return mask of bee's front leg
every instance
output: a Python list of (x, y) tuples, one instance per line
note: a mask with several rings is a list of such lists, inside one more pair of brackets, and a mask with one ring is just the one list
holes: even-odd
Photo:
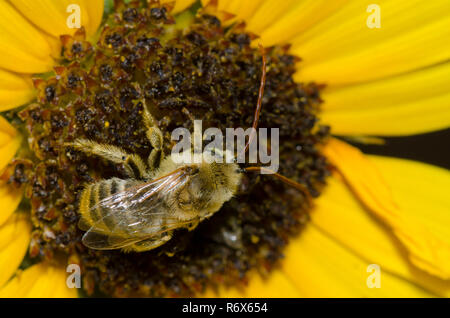
[(153, 170), (159, 167), (160, 163), (162, 160), (164, 155), (162, 150), (163, 146), (163, 135), (157, 124), (156, 120), (150, 113), (144, 103), (143, 110), (143, 120), (145, 125), (147, 129), (146, 136), (150, 143), (153, 148), (148, 158), (148, 164), (150, 169)]
[(129, 154), (124, 150), (118, 147), (112, 145), (102, 144), (90, 140), (84, 139), (78, 139), (71, 143), (66, 143), (66, 146), (72, 147), (76, 150), (86, 153), (88, 155), (92, 155), (100, 157), (117, 164), (121, 164), (124, 166), (127, 176), (131, 178), (139, 179), (143, 179), (147, 178), (147, 168), (141, 157), (135, 154)]
[(187, 225), (187, 227), (188, 231), (192, 231), (193, 230), (198, 226), (200, 222), (200, 218), (197, 218), (195, 219)]

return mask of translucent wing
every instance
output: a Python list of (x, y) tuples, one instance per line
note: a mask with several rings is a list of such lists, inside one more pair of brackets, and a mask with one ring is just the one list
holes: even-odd
[(184, 170), (180, 168), (167, 175), (152, 181), (145, 183), (138, 183), (110, 196), (103, 199), (97, 204), (90, 209), (102, 215), (88, 230), (83, 237), (83, 243), (88, 247), (95, 249), (113, 249), (122, 248), (153, 237), (157, 238), (166, 232), (179, 227), (190, 222), (181, 223), (177, 218), (167, 216), (166, 210), (168, 209), (166, 197), (175, 190), (185, 185), (190, 175)]
[(148, 240), (157, 241), (161, 240), (165, 235), (165, 233), (178, 228), (183, 225), (189, 224), (192, 222), (179, 222), (174, 219), (170, 224), (172, 225), (160, 230), (156, 233), (143, 235), (139, 235), (134, 237), (127, 237), (111, 235), (104, 234), (95, 232), (91, 230), (85, 233), (83, 237), (83, 243), (88, 247), (93, 249), (102, 250), (107, 250), (124, 248), (134, 244), (140, 242)]

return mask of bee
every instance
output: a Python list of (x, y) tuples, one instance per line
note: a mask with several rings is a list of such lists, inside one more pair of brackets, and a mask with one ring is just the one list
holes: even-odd
[(236, 192), (241, 180), (242, 172), (236, 163), (210, 163), (214, 158), (209, 153), (204, 153), (202, 162), (194, 164), (176, 163), (171, 156), (163, 159), (157, 168), (151, 169), (135, 156), (126, 154), (119, 148), (94, 143), (83, 139), (74, 142), (73, 147), (91, 154), (101, 155), (114, 162), (120, 161), (130, 173), (128, 179), (112, 178), (87, 185), (81, 194), (79, 204), (80, 220), (78, 225), (81, 230), (88, 231), (83, 235), (82, 242), (89, 248), (102, 250), (111, 249), (140, 252), (150, 250), (162, 245), (171, 239), (175, 229), (185, 228), (191, 231), (202, 221), (217, 212), (225, 202), (231, 199)]
[[(80, 196), (78, 209), (81, 216), (78, 227), (85, 232), (82, 238), (82, 243), (90, 249), (104, 250), (121, 249), (126, 252), (142, 252), (154, 249), (168, 242), (172, 237), (175, 230), (183, 228), (193, 230), (204, 220), (210, 217), (235, 195), (245, 171), (262, 171), (264, 167), (249, 167), (242, 170), (237, 163), (219, 163), (213, 158), (214, 154), (204, 153), (199, 163), (191, 164), (180, 163), (171, 156), (165, 158), (162, 150), (163, 136), (154, 119), (144, 104), (143, 121), (147, 129), (146, 136), (153, 148), (146, 162), (137, 154), (130, 154), (118, 147), (85, 139), (78, 139), (67, 145), (88, 155), (101, 157), (124, 167), (127, 179), (113, 178), (86, 185)], [(266, 75), (266, 60), (263, 53), (263, 69), (253, 127), (256, 129), (261, 107)], [(276, 177), (304, 192), (308, 191), (303, 186), (278, 174), (272, 173)], [(255, 136), (251, 134), (245, 148), (245, 152)]]

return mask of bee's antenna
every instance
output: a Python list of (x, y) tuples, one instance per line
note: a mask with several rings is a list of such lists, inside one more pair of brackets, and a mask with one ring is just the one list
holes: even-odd
[(265, 171), (267, 175), (268, 174), (272, 175), (281, 181), (293, 187), (302, 192), (305, 196), (307, 200), (310, 207), (313, 205), (312, 200), (312, 198), (307, 187), (299, 183), (273, 171), (273, 170), (263, 167), (255, 166), (251, 166), (253, 167), (247, 167), (242, 170), (247, 171), (259, 171), (257, 172)]
[[(250, 133), (249, 139), (244, 149), (243, 153), (246, 153), (255, 136), (261, 111), (262, 106), (262, 102), (266, 80), (266, 75), (267, 71), (266, 68), (267, 62), (264, 47), (259, 43), (259, 48), (262, 55), (262, 59), (263, 63), (262, 68), (262, 74), (261, 78), (257, 104), (255, 111), (251, 134)], [(248, 167), (241, 169), (242, 172), (247, 171), (257, 171), (259, 172), (264, 171), (268, 174), (272, 175), (281, 181), (295, 188), (303, 193), (308, 201), (308, 205), (312, 207), (312, 198), (310, 194), (308, 189), (303, 185), (271, 170), (264, 167), (255, 166), (251, 167)]]
[(254, 119), (252, 127), (253, 128), (249, 137), (249, 139), (247, 143), (243, 152), (244, 153), (246, 153), (255, 136), (261, 110), (262, 104), (262, 99), (263, 97), (266, 80), (266, 64), (267, 64), (264, 47), (260, 44), (259, 43), (259, 48), (262, 55), (262, 59), (263, 63), (262, 68), (262, 74), (260, 82), (260, 86), (259, 91), (257, 105), (254, 116)]

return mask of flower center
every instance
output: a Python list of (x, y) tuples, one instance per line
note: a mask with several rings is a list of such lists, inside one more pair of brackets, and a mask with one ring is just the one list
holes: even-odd
[[(203, 128), (216, 127), (223, 131), (227, 128), (251, 127), (257, 99), (262, 58), (260, 52), (250, 45), (252, 37), (240, 24), (224, 28), (215, 16), (186, 12), (174, 19), (166, 7), (134, 2), (126, 7), (119, 5), (107, 20), (96, 43), (87, 42), (81, 29), (73, 36), (63, 36), (62, 64), (55, 68), (55, 74), (34, 81), (39, 91), (37, 102), (29, 105), (15, 116), (12, 122), (28, 136), (28, 144), (9, 168), (11, 182), (25, 187), (26, 201), (30, 203), (34, 229), (29, 255), (36, 260), (50, 260), (59, 254), (68, 255), (69, 261), (81, 264), (84, 288), (89, 295), (96, 291), (111, 295), (190, 296), (219, 283), (234, 285), (241, 282), (250, 269), (270, 269), (282, 255), (282, 251), (290, 236), (297, 234), (308, 218), (305, 195), (273, 178), (252, 173), (244, 176), (237, 194), (209, 219), (205, 220), (194, 231), (176, 230), (173, 239), (159, 248), (144, 253), (124, 253), (120, 251), (100, 251), (87, 248), (80, 242), (84, 232), (77, 228), (79, 196), (86, 184), (113, 177), (126, 179), (124, 167), (68, 148), (67, 143), (82, 138), (116, 146), (146, 159), (151, 150), (143, 120), (143, 104), (148, 106), (164, 136), (164, 153), (169, 154), (173, 145), (170, 134), (177, 126), (193, 130), (193, 118), (203, 120)], [(312, 196), (317, 197), (328, 173), (326, 161), (315, 146), (328, 135), (328, 128), (318, 124), (319, 90), (316, 85), (295, 83), (292, 77), (297, 59), (287, 53), (287, 47), (267, 48), (267, 79), (259, 127), (279, 128), (280, 173), (306, 186)]]

